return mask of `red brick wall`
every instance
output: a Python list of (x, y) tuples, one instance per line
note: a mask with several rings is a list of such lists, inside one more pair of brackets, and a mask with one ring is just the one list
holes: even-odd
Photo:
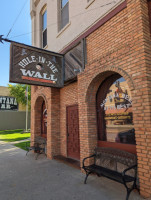
[(32, 100), (31, 104), (32, 110), (31, 115), (32, 119), (31, 124), (31, 137), (33, 141), (36, 135), (40, 135), (41, 131), (41, 110), (42, 102), (44, 99), (46, 104), (47, 110), (47, 145), (48, 157), (51, 158), (56, 155), (60, 155), (67, 156), (67, 144), (66, 123), (66, 107), (70, 105), (73, 105), (78, 104), (77, 87), (77, 82), (75, 82), (59, 90), (59, 89), (54, 88), (42, 87), (32, 86)]
[(31, 141), (32, 139), (33, 141), (36, 136), (41, 134), (41, 109), (43, 100), (44, 100), (46, 105), (47, 111), (47, 156), (52, 160), (53, 156), (61, 154), (60, 153), (60, 90), (55, 88), (44, 87), (40, 87), (36, 88), (35, 86), (32, 86), (32, 91), (31, 110)]
[(92, 153), (94, 148), (97, 144), (97, 131), (96, 108), (96, 94), (99, 87), (103, 80), (116, 72), (123, 76), (127, 82), (132, 93), (134, 125), (136, 132), (137, 153), (138, 159), (138, 172), (140, 183), (141, 194), (146, 197), (151, 196), (151, 77), (151, 44), (149, 24), (148, 7), (147, 0), (127, 0), (127, 7), (86, 38), (87, 42), (87, 56), (88, 60), (85, 71), (78, 76), (78, 83), (73, 83), (61, 89), (55, 89), (39, 87), (37, 89), (32, 89), (32, 124), (31, 122), (32, 135), (36, 134), (36, 126), (39, 120), (35, 113), (38, 112), (38, 106), (37, 99), (40, 95), (45, 99), (48, 112), (48, 139), (47, 143), (48, 149), (48, 157), (51, 158), (55, 155), (60, 154), (67, 156), (66, 120), (66, 106), (79, 103), (79, 118), (80, 140), (80, 160)]
[[(81, 73), (78, 77), (79, 112), (80, 122), (81, 159), (91, 153), (97, 144), (96, 113), (95, 109), (96, 93), (99, 86), (105, 78), (116, 72), (122, 75), (127, 81), (132, 92), (133, 108), (137, 147), (138, 163), (138, 170), (140, 181), (141, 194), (144, 196), (151, 196), (151, 120), (150, 116), (151, 112), (151, 94), (150, 90), (151, 84), (150, 72), (151, 54), (151, 44), (149, 28), (149, 22), (147, 1), (133, 0), (127, 0), (127, 8), (122, 11), (101, 27), (98, 29), (87, 38), (87, 51), (88, 63), (84, 73)], [(85, 139), (85, 143), (81, 142)]]
[(60, 107), (60, 141), (61, 155), (67, 156), (67, 140), (66, 123), (66, 107), (70, 105), (78, 104), (77, 86), (77, 81), (76, 83), (73, 83), (67, 86), (66, 86), (60, 90), (60, 100), (61, 98)]

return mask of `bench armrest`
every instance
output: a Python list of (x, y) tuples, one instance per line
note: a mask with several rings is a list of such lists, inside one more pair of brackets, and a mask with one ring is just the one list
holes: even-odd
[(135, 169), (135, 178), (137, 174), (137, 165), (134, 165), (126, 169), (122, 172), (122, 176), (125, 176), (127, 171), (132, 170), (130, 169)]
[(96, 154), (94, 154), (88, 157), (85, 157), (83, 160), (83, 167), (82, 168), (86, 167), (85, 166), (85, 164), (84, 164), (86, 159), (88, 159), (96, 156)]

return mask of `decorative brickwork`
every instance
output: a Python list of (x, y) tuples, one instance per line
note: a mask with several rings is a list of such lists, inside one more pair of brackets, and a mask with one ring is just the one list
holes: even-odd
[(35, 86), (32, 86), (32, 103), (31, 108), (32, 106), (32, 112), (31, 116), (33, 120), (31, 122), (31, 139), (34, 140), (35, 136), (40, 135), (41, 133), (41, 114), (42, 104), (44, 100), (46, 105), (47, 111), (47, 154), (48, 158), (52, 159), (53, 157), (54, 156), (60, 154), (60, 144), (59, 146), (60, 135), (60, 93), (59, 89), (50, 88), (46, 87), (47, 88), (41, 87), (39, 87), (35, 92)]

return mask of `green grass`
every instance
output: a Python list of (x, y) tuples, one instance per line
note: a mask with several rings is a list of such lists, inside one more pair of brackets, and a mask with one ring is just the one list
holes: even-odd
[(15, 144), (14, 146), (18, 147), (24, 150), (28, 150), (25, 148), (30, 146), (30, 141), (27, 142), (23, 142)]
[(29, 138), (30, 138), (30, 133), (22, 133), (23, 130), (21, 129), (17, 129), (15, 130), (10, 130), (0, 131), (0, 140), (6, 142), (12, 142), (22, 140)]

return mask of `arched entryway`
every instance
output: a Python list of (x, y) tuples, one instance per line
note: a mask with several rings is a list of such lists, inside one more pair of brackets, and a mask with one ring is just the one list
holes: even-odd
[(39, 87), (39, 88), (32, 96), (32, 123), (32, 140), (33, 140), (38, 136), (43, 137), (42, 139), (47, 142), (46, 143), (46, 149), (47, 157), (52, 160), (54, 156), (59, 155), (60, 155), (60, 90), (55, 88), (51, 88), (47, 87), (48, 88), (43, 88)]
[(106, 78), (101, 84), (97, 92), (96, 97), (96, 104), (97, 122), (97, 126), (98, 146), (118, 148), (119, 149), (125, 150), (133, 153), (137, 153), (136, 152), (135, 131), (133, 122), (132, 101), (132, 95), (126, 80), (120, 75), (117, 73)]
[(38, 136), (45, 138), (47, 138), (47, 107), (46, 102), (44, 98), (45, 97), (39, 96), (36, 101), (35, 104), (35, 135), (34, 133), (35, 137)]

